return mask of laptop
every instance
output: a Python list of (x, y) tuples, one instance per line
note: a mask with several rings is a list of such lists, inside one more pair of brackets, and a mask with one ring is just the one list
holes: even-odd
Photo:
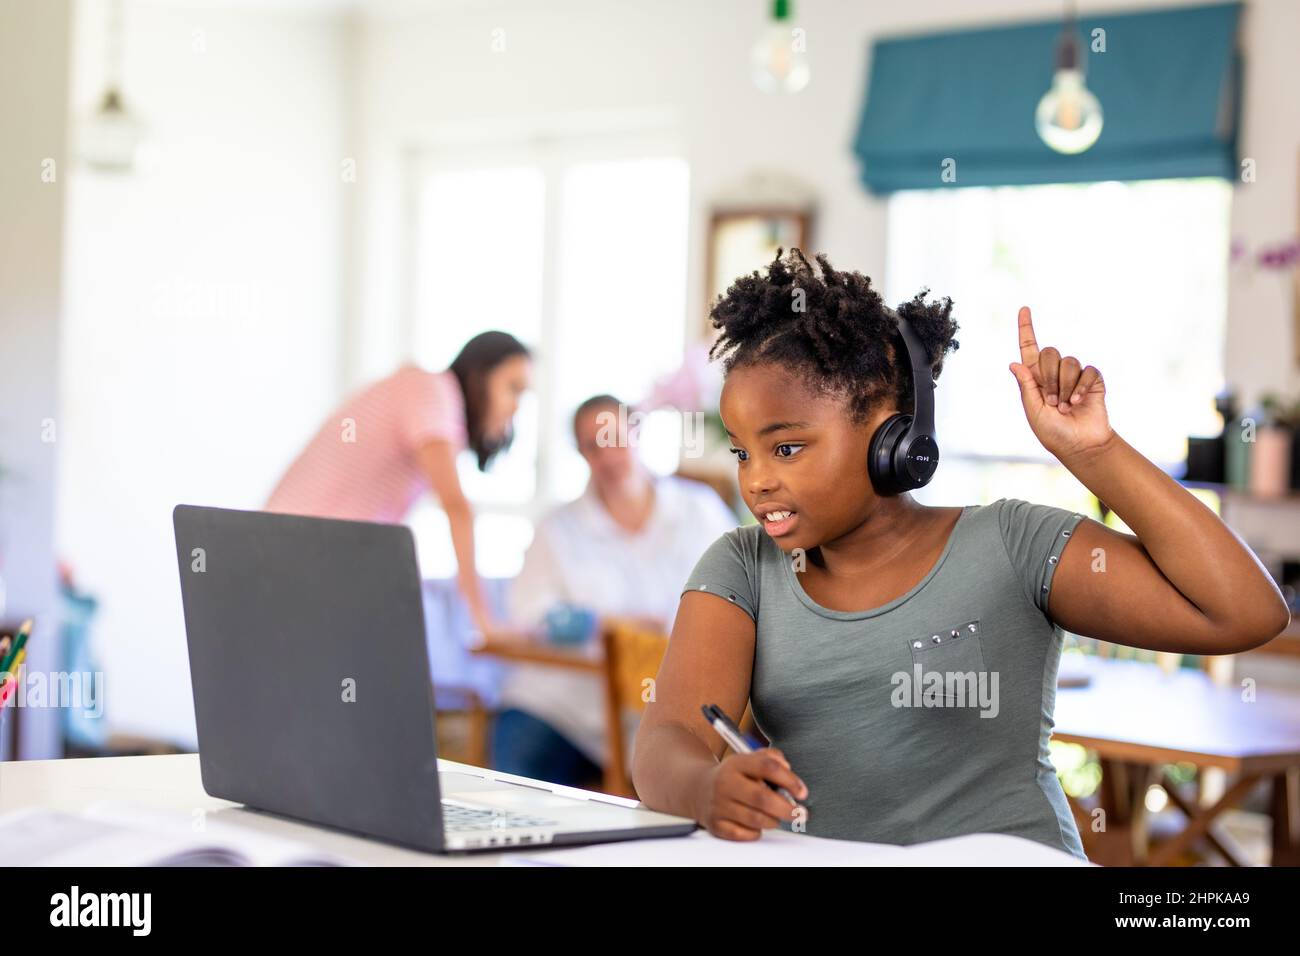
[(695, 821), (631, 806), (617, 798), (475, 768), (440, 772), (421, 583), (412, 533), (404, 526), (181, 505), (173, 513), (203, 785), (208, 794), (253, 808), (432, 852), (463, 852), (682, 836), (696, 829)]

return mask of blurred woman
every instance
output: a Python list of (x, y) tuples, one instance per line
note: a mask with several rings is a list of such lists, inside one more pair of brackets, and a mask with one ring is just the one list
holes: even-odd
[(462, 490), (454, 462), (466, 447), (474, 452), (480, 470), (486, 470), (495, 456), (511, 446), (514, 420), (522, 393), (530, 387), (531, 354), (523, 344), (507, 333), (489, 330), (469, 340), (446, 371), (432, 372), (410, 363), (345, 399), (329, 416), (280, 481), (265, 505), (268, 511), (387, 523), (401, 523), (422, 493), (432, 489), (448, 516), (458, 567), (458, 583), (476, 625), (483, 632), (494, 624), (475, 568), (473, 508)]

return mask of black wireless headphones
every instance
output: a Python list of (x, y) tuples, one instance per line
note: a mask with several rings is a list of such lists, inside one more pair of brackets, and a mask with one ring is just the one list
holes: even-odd
[(938, 465), (939, 451), (935, 437), (934, 412), (934, 394), (935, 385), (926, 351), (908, 320), (886, 307), (887, 313), (895, 318), (912, 369), (913, 414), (896, 413), (881, 424), (873, 436), (869, 449), (868, 470), (873, 486), (879, 495), (895, 495), (922, 487), (930, 481)]

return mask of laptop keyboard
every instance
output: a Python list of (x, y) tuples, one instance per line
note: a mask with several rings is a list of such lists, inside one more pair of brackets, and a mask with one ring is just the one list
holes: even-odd
[(504, 829), (550, 827), (557, 826), (559, 821), (505, 810), (469, 806), (443, 800), (444, 830), (448, 832), (490, 829)]

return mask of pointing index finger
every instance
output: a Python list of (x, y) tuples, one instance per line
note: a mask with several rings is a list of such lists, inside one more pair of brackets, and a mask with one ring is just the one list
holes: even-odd
[(1029, 307), (1023, 305), (1018, 312), (1018, 335), (1021, 358), (1021, 363), (1032, 370), (1036, 367), (1039, 357), (1039, 352), (1033, 327), (1031, 313)]

